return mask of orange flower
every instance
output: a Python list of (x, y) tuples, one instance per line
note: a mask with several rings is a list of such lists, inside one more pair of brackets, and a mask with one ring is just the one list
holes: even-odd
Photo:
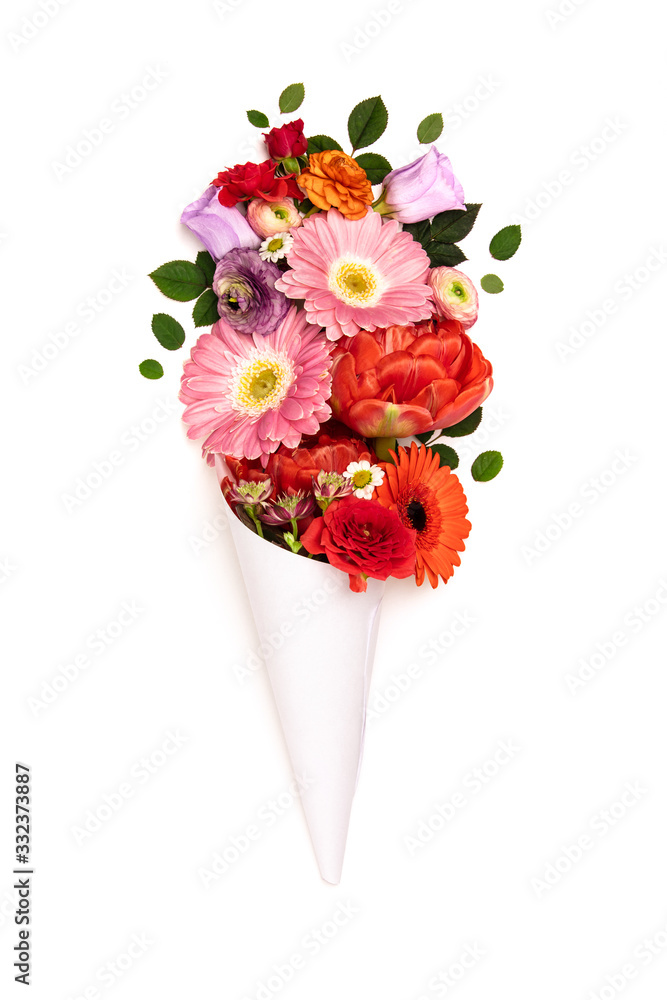
[(324, 210), (334, 207), (349, 219), (358, 220), (366, 215), (368, 206), (373, 200), (371, 184), (365, 172), (352, 157), (338, 150), (327, 150), (309, 156), (309, 169), (302, 172), (297, 179), (298, 183), (315, 206)]
[(465, 550), (464, 539), (468, 537), (472, 524), (464, 517), (468, 512), (466, 498), (459, 480), (448, 467), (440, 465), (437, 453), (423, 446), (412, 443), (409, 454), (403, 447), (399, 447), (397, 455), (392, 452), (396, 464), (380, 463), (386, 476), (374, 495), (381, 505), (396, 510), (404, 526), (417, 530), (415, 575), (417, 584), (421, 586), (426, 574), (433, 588), (437, 587), (440, 576), (446, 583), (460, 563), (458, 552)]

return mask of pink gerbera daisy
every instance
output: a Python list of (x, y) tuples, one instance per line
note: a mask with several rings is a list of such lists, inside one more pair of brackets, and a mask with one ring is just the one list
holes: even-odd
[(327, 401), (331, 393), (330, 351), (321, 330), (310, 325), (304, 313), (292, 306), (281, 324), (269, 335), (239, 334), (221, 320), (214, 325), (211, 332), (200, 337), (185, 365), (181, 383), (180, 400), (185, 403), (184, 421), (189, 425), (188, 437), (195, 439), (206, 436), (202, 450), (207, 458), (213, 453), (230, 454), (238, 458), (259, 459), (265, 467), (270, 454), (282, 444), (295, 449), (304, 434), (314, 434), (332, 413)]
[(291, 298), (304, 300), (309, 322), (325, 327), (329, 339), (336, 340), (343, 336), (354, 336), (361, 329), (372, 331), (394, 325), (404, 325), (430, 318), (432, 312), (431, 293), (426, 281), (429, 271), (429, 258), (421, 246), (393, 220), (383, 221), (378, 213), (371, 211), (362, 219), (355, 221), (346, 218), (334, 208), (324, 214), (318, 214), (306, 220), (301, 228), (293, 231), (294, 244), (287, 258), (290, 268), (276, 283), (275, 287)]

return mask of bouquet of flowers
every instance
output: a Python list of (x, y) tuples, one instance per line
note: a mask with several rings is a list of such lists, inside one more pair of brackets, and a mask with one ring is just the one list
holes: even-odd
[[(418, 125), (417, 138), (429, 149), (412, 163), (394, 169), (378, 152), (356, 152), (377, 142), (387, 127), (387, 109), (379, 96), (360, 102), (348, 118), (350, 154), (326, 134), (306, 136), (301, 118), (263, 132), (267, 158), (221, 170), (201, 197), (185, 208), (181, 220), (204, 244), (195, 261), (171, 261), (150, 274), (160, 291), (176, 301), (194, 300), (194, 327), (211, 327), (197, 339), (184, 366), (180, 392), (189, 438), (203, 439), (203, 455), (217, 473), (260, 639), (271, 648), (282, 642), (266, 663), (320, 870), (325, 881), (338, 883), (362, 751), (367, 697), (385, 581), (390, 577), (437, 585), (451, 578), (470, 531), (467, 500), (457, 475), (458, 456), (447, 440), (475, 431), (493, 384), (491, 365), (469, 333), (478, 316), (478, 293), (470, 278), (457, 267), (467, 259), (458, 244), (472, 230), (481, 205), (467, 202), (449, 159), (432, 144), (442, 134), (442, 115), (430, 114)], [(152, 329), (162, 348), (173, 350), (185, 344), (185, 330), (175, 318), (160, 312), (153, 317)], [(519, 226), (508, 226), (491, 239), (490, 254), (506, 261), (521, 243)], [(483, 452), (471, 467), (476, 481), (493, 479), (503, 465), (499, 452)], [(293, 114), (304, 100), (303, 84), (292, 84), (279, 97), (280, 114)], [(146, 378), (162, 377), (162, 364), (150, 358), (138, 366)], [(502, 279), (489, 273), (479, 283), (488, 294), (502, 291)], [(247, 111), (251, 125), (268, 130), (270, 121), (261, 111)]]

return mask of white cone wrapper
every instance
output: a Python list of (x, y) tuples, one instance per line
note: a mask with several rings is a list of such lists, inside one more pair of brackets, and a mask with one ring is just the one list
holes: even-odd
[[(229, 522), (261, 644), (272, 651), (265, 661), (294, 773), (301, 786), (301, 800), (322, 879), (334, 885), (340, 881), (352, 803), (361, 762), (369, 688), (385, 582), (369, 579), (366, 593), (350, 592), (347, 575), (327, 564), (302, 557), (263, 540), (241, 522), (228, 507)], [(228, 474), (222, 460), (215, 461), (219, 479)]]

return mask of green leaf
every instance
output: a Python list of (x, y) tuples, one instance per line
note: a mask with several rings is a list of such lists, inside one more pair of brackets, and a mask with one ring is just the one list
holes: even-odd
[(198, 297), (207, 286), (206, 274), (197, 265), (185, 260), (177, 260), (165, 264), (159, 267), (149, 275), (162, 293), (169, 298), (178, 301), (188, 301)]
[(467, 236), (473, 227), (482, 204), (466, 204), (466, 210), (451, 210), (441, 213), (434, 218), (431, 227), (431, 235), (433, 240), (443, 243), (455, 243)]
[(269, 125), (269, 118), (263, 113), (256, 110), (248, 110), (247, 115), (249, 122), (254, 126), (258, 128), (267, 128)]
[(422, 443), (422, 444), (426, 444), (435, 434), (440, 432), (432, 430), (430, 431), (415, 435), (416, 439)]
[(342, 150), (342, 146), (337, 141), (326, 135), (317, 135), (308, 138), (308, 147), (307, 152), (308, 156), (330, 149)]
[(348, 124), (348, 134), (353, 147), (353, 152), (357, 149), (371, 145), (383, 134), (387, 126), (388, 118), (387, 110), (380, 96), (364, 100), (355, 106), (349, 117)]
[(484, 291), (490, 294), (496, 294), (502, 292), (504, 288), (504, 284), (500, 277), (492, 273), (490, 273), (483, 276), (480, 280), (480, 285)]
[(218, 298), (213, 290), (209, 288), (204, 291), (195, 304), (193, 311), (193, 318), (195, 327), (210, 326), (217, 322), (220, 318), (217, 307)]
[(425, 245), (425, 249), (428, 254), (431, 264), (434, 267), (441, 266), (454, 267), (468, 259), (466, 256), (456, 244), (440, 243), (433, 241)]
[(208, 251), (205, 250), (198, 253), (196, 259), (196, 265), (201, 269), (205, 276), (208, 285), (212, 284), (213, 279), (216, 266), (216, 263), (212, 256)]
[(451, 437), (459, 437), (466, 436), (473, 433), (480, 424), (482, 417), (482, 407), (478, 407), (475, 411), (458, 423), (448, 428), (442, 429), (441, 433), (446, 436)]
[(503, 465), (503, 459), (501, 453), (497, 451), (487, 451), (480, 454), (473, 463), (471, 469), (472, 475), (474, 480), (480, 482), (486, 482), (491, 480), (496, 477), (501, 470)]
[(371, 184), (378, 184), (382, 182), (387, 174), (393, 169), (386, 158), (376, 153), (368, 152), (356, 157), (356, 161), (360, 167), (364, 169)]
[(157, 361), (153, 359), (147, 359), (140, 363), (139, 368), (141, 375), (148, 379), (158, 379), (162, 377), (164, 373), (162, 365)]
[(489, 248), (491, 254), (495, 259), (503, 261), (512, 257), (516, 252), (521, 242), (521, 229), (520, 225), (510, 225), (500, 230), (492, 239)]
[(185, 331), (179, 322), (167, 314), (161, 313), (153, 315), (152, 322), (152, 330), (156, 338), (162, 347), (170, 351), (177, 350), (183, 345), (185, 338)]
[(440, 466), (447, 466), (453, 471), (459, 466), (459, 457), (455, 450), (445, 444), (437, 443), (431, 446), (431, 450), (437, 453), (440, 459)]
[(414, 240), (425, 246), (431, 239), (431, 228), (429, 220), (427, 219), (421, 222), (406, 224), (403, 225), (403, 231), (407, 231), (412, 236)]
[(303, 83), (296, 83), (290, 85), (284, 89), (279, 98), (279, 107), (282, 114), (287, 114), (293, 112), (299, 108), (303, 101), (305, 96), (305, 89)]
[(442, 132), (444, 125), (442, 113), (436, 113), (426, 116), (419, 125), (417, 131), (417, 136), (418, 140), (421, 144), (425, 144), (433, 142), (438, 139)]

